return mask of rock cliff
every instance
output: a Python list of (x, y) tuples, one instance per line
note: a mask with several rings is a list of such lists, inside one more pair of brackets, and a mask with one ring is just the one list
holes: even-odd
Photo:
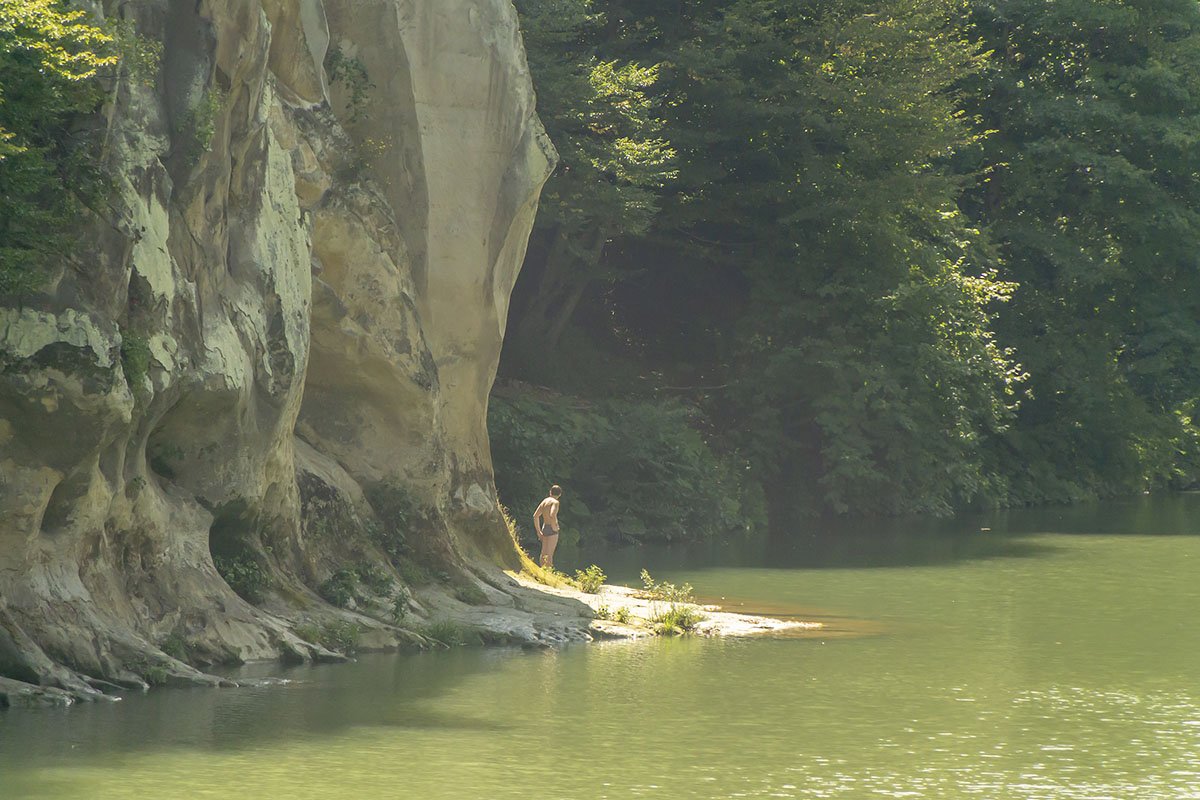
[[(508, 303), (544, 182), (556, 157), (539, 124), (514, 10), (505, 0), (151, 0), (116, 6), (164, 50), (157, 78), (117, 80), (104, 113), (106, 157), (119, 181), (108, 208), (80, 222), (80, 248), (38, 296), (0, 300), (0, 692), (21, 682), (85, 697), (113, 687), (168, 681), (216, 682), (201, 670), (207, 665), (263, 658), (334, 658), (332, 644), (318, 632), (351, 621), (369, 647), (421, 640), (418, 623), (478, 605), (521, 605), (494, 566), (516, 559), (496, 504), (485, 425), (487, 397), (498, 361)], [(509, 615), (504, 632), (525, 639), (558, 638), (567, 631)]]

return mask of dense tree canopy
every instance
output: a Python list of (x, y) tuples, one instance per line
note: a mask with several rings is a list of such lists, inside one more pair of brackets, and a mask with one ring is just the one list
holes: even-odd
[[(967, 505), (1062, 500), (1192, 482), (1196, 476), (1194, 406), (1200, 395), (1197, 214), (1200, 185), (1200, 5), (1191, 0), (910, 0), (900, 1), (679, 0), (673, 3), (520, 1), (541, 112), (564, 157), (514, 299), (513, 324), (532, 334), (506, 352), (501, 372), (588, 396), (666, 396), (689, 401), (707, 418), (699, 425), (714, 453), (752, 468), (777, 527), (805, 512), (947, 512)], [(598, 65), (631, 77), (624, 92), (600, 92), (588, 78)], [(637, 171), (615, 170), (631, 140), (645, 156)], [(576, 256), (564, 270), (560, 257), (564, 231)], [(557, 328), (537, 327), (549, 309)]]
[(1191, 416), (1200, 388), (1200, 269), (1200, 3), (1175, 0), (1046, 3), (1016, 0), (979, 4), (971, 10), (977, 31), (995, 55), (966, 97), (970, 105), (996, 133), (985, 141), (981, 157), (989, 173), (962, 201), (969, 214), (988, 225), (1008, 277), (1020, 286), (996, 330), (1019, 351), (1030, 372), (1031, 397), (1022, 405), (1017, 426), (1005, 440), (1005, 470), (1015, 475), (1018, 499), (1058, 499), (1134, 490), (1193, 477), (1196, 442)]
[(101, 182), (91, 135), (70, 125), (76, 116), (93, 111), (102, 98), (96, 78), (98, 71), (114, 67), (118, 61), (116, 36), (92, 24), (84, 11), (72, 10), (57, 0), (0, 0), (0, 293), (32, 288), (46, 260), (58, 252), (64, 243), (61, 236), (75, 202), (96, 192)]

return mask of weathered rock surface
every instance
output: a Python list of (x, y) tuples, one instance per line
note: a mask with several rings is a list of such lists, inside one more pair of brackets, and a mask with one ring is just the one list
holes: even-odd
[[(0, 699), (49, 702), (154, 682), (212, 682), (195, 666), (263, 658), (333, 658), (312, 630), (349, 619), (360, 627), (363, 645), (383, 647), (422, 641), (415, 624), (456, 610), (454, 594), (511, 607), (514, 595), (487, 567), (516, 560), (496, 504), (485, 425), (487, 396), (498, 360), (510, 293), (554, 153), (538, 122), (514, 10), (507, 0), (155, 0), (120, 6), (144, 35), (165, 43), (162, 67), (155, 86), (122, 79), (107, 110), (107, 152), (120, 181), (110, 207), (83, 221), (80, 248), (41, 295), (0, 301)], [(338, 609), (321, 599), (339, 574), (356, 586)], [(556, 641), (569, 633), (532, 622), (513, 636)]]

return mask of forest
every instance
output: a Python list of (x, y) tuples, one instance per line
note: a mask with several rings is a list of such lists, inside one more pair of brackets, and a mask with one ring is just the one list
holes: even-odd
[(778, 534), (813, 514), (949, 514), (961, 509), (1075, 501), (1192, 486), (1198, 473), (1196, 412), (1200, 373), (1200, 5), (1192, 0), (670, 0), (517, 0), (541, 118), (561, 160), (548, 185), (515, 295), (489, 418), (500, 498), (515, 508), (532, 507), (551, 481), (564, 484), (575, 527), (619, 541), (702, 538), (767, 526)]

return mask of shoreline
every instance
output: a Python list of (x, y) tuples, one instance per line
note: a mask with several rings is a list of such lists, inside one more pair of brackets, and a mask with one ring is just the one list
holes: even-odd
[(606, 583), (600, 586), (597, 592), (589, 593), (570, 586), (554, 587), (540, 583), (525, 573), (508, 573), (510, 577), (525, 587), (582, 603), (594, 613), (603, 608), (612, 616), (621, 608), (631, 617), (628, 623), (597, 617), (588, 622), (587, 629), (596, 638), (634, 639), (662, 635), (655, 630), (654, 619), (673, 608), (690, 610), (704, 617), (686, 635), (710, 637), (748, 637), (793, 632), (821, 630), (823, 623), (797, 620), (785, 620), (767, 616), (725, 611), (719, 605), (672, 601), (647, 597), (644, 592), (626, 586)]
[[(605, 583), (593, 594), (571, 586), (550, 586), (527, 573), (498, 569), (489, 576), (477, 575), (491, 590), (486, 605), (468, 605), (438, 586), (414, 593), (429, 624), (443, 623), (473, 634), (480, 646), (550, 647), (603, 640), (640, 640), (673, 633), (706, 637), (748, 637), (822, 630), (822, 623), (729, 612), (717, 606), (649, 598), (641, 590)], [(0, 676), (0, 712), (5, 708), (63, 708), (82, 700), (119, 702), (125, 692), (138, 691), (136, 687), (108, 685), (109, 692), (98, 692), (85, 697), (58, 687), (42, 686)], [(188, 680), (179, 675), (161, 688), (203, 687), (230, 688), (259, 685), (261, 681), (231, 679), (195, 670)], [(695, 624), (689, 631), (662, 632), (655, 619), (672, 610), (692, 613)], [(401, 652), (408, 648), (395, 646), (372, 646), (369, 628), (359, 654)], [(424, 645), (413, 649), (448, 648), (465, 643), (447, 643), (424, 636)], [(255, 659), (242, 664), (269, 664), (274, 659)], [(349, 661), (351, 655), (318, 660)]]

